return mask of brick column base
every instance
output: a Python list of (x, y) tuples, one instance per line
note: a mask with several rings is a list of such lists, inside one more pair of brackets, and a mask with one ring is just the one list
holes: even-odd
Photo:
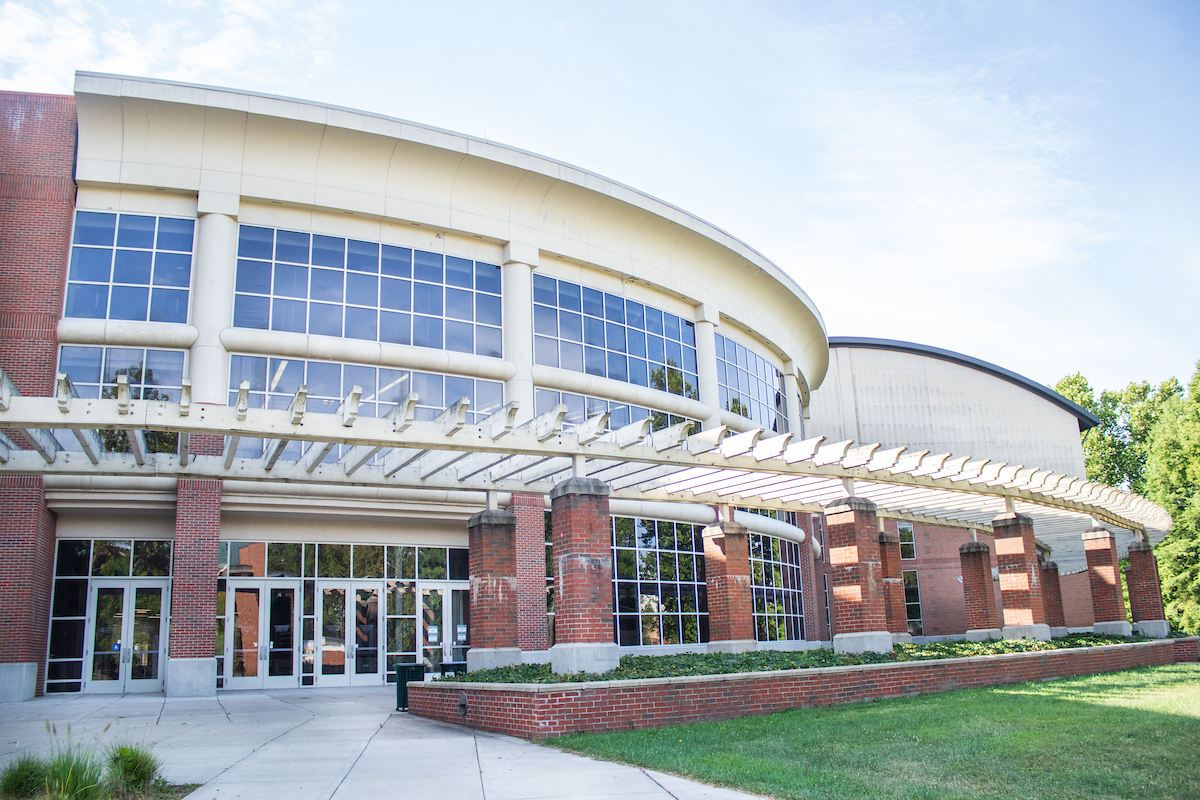
[(467, 652), (467, 671), (520, 664), (523, 658), (518, 647), (517, 590), (515, 541), (517, 518), (509, 511), (488, 509), (477, 513), (468, 521), (471, 598), (471, 645)]
[[(166, 674), (166, 693), (168, 697), (194, 697), (213, 696), (216, 692), (216, 660), (214, 650), (216, 634), (216, 592), (222, 485), (220, 480), (179, 479), (177, 485), (176, 519), (173, 556), (169, 656)], [(207, 439), (221, 437), (193, 436), (193, 445), (209, 446)]]
[(1032, 519), (1025, 514), (1007, 513), (992, 520), (1000, 579), (1002, 605), (1003, 635), (1005, 639), (1030, 638), (1047, 641), (1051, 638), (1050, 627), (1046, 624), (1039, 569)]
[(1111, 532), (1101, 527), (1095, 527), (1082, 535), (1088, 569), (1094, 619), (1093, 632), (1098, 633), (1125, 636), (1132, 635), (1132, 628), (1127, 618), (1120, 578), (1119, 560), (1115, 538)]
[(1157, 563), (1151, 545), (1143, 541), (1134, 541), (1128, 548), (1129, 563), (1126, 573), (1130, 602), (1130, 610), (1134, 619), (1133, 630), (1141, 635), (1153, 638), (1166, 638), (1170, 632), (1170, 626), (1166, 620)]
[(912, 638), (908, 631), (907, 612), (902, 572), (899, 534), (891, 532), (880, 532), (878, 537), (887, 623), (887, 627), (892, 636), (893, 643), (910, 643)]
[(555, 673), (591, 672), (600, 673), (615, 668), (619, 662), (619, 650), (613, 634), (612, 534), (608, 506), (609, 487), (601, 481), (587, 478), (570, 478), (551, 490), (553, 542), (553, 558), (555, 565), (555, 643), (550, 649), (552, 667)]
[(1052, 637), (1059, 638), (1068, 635), (1068, 629), (1066, 625), (1061, 590), (1061, 585), (1058, 567), (1055, 562), (1045, 562), (1041, 568), (1043, 603), (1047, 623), (1050, 627)]
[(705, 573), (707, 588), (710, 640), (708, 644), (708, 652), (744, 652), (758, 649), (754, 632), (753, 609), (747, 527), (733, 521), (724, 521), (705, 528), (703, 532), (705, 553)]
[(975, 541), (960, 546), (959, 550), (968, 628), (964, 637), (969, 641), (983, 641), (1002, 638), (1003, 634), (996, 609), (991, 566), (991, 553), (986, 543)]
[(892, 635), (888, 630), (883, 588), (883, 575), (879, 557), (876, 505), (867, 499), (850, 497), (835, 500), (826, 509), (832, 601), (833, 624), (837, 632), (832, 639), (836, 653), (878, 652), (892, 652)]

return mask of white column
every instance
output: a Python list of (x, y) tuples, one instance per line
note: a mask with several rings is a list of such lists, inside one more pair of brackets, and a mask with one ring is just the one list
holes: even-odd
[(533, 347), (532, 316), (532, 271), (536, 263), (537, 249), (510, 243), (505, 247), (505, 262), (502, 268), (503, 302), (503, 342), (504, 358), (516, 368), (516, 374), (505, 383), (505, 402), (517, 401), (520, 405), (516, 418), (518, 424), (534, 418)]
[(783, 384), (789, 430), (794, 435), (794, 440), (799, 441), (803, 436), (802, 410), (799, 395), (799, 383), (795, 371), (794, 362), (788, 361), (784, 363), (783, 376)]
[(233, 216), (219, 213), (206, 213), (199, 216), (193, 270), (192, 323), (200, 333), (190, 351), (189, 366), (193, 402), (221, 405), (227, 404), (229, 371), (228, 355), (220, 340), (221, 331), (231, 326), (236, 269), (237, 223)]
[(719, 319), (718, 309), (710, 303), (705, 303), (696, 307), (696, 317), (695, 327), (697, 355), (697, 364), (700, 402), (708, 406), (712, 412), (709, 418), (703, 421), (704, 427), (709, 430), (721, 425), (721, 407), (716, 365), (715, 327)]

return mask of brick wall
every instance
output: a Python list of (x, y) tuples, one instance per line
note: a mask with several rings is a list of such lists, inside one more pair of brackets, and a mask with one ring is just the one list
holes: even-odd
[(509, 648), (518, 646), (515, 543), (516, 517), (508, 511), (485, 510), (474, 515), (468, 523), (471, 625), (471, 645), (477, 648)]
[(903, 582), (899, 539), (898, 535), (890, 531), (882, 532), (878, 535), (881, 568), (884, 584), (883, 588), (888, 632), (894, 633), (908, 633), (906, 602)]
[(705, 568), (710, 641), (751, 640), (755, 639), (747, 528), (739, 523), (727, 521), (704, 528)]
[(824, 622), (824, 603), (821, 564), (821, 560), (813, 553), (812, 544), (817, 532), (810, 515), (800, 515), (799, 524), (807, 533), (809, 537), (801, 547), (800, 569), (801, 573), (805, 639), (811, 641), (828, 641), (828, 636)]
[(1196, 636), (1183, 640), (1170, 640), (1099, 647), (930, 661), (727, 675), (548, 685), (488, 684), (447, 682), (409, 684), (410, 711), (421, 716), (525, 738), (538, 739), (579, 731), (606, 731), (651, 728), (771, 713), (790, 709), (833, 705), (970, 688), (1102, 673), (1139, 667), (1200, 660)]
[(37, 686), (39, 694), (43, 685), (50, 607), (56, 524), (56, 515), (46, 507), (42, 477), (25, 475), (0, 475), (0, 554), (0, 644), (0, 663), (36, 662), (38, 666)]
[(966, 623), (964, 630), (974, 630), (995, 629), (1000, 627), (995, 599), (991, 569), (991, 554), (989, 546), (982, 542), (967, 542), (960, 546), (959, 552)]
[(1002, 600), (1001, 620), (1004, 626), (1045, 624), (1044, 606), (1041, 597), (1040, 574), (1032, 521), (1027, 515), (1012, 513), (999, 516), (992, 523), (995, 536), (994, 543), (1000, 576)]
[(0, 92), (0, 365), (24, 395), (46, 395), (52, 391), (57, 360), (56, 326), (62, 310), (65, 276), (75, 194), (73, 176), (76, 134), (75, 102), (71, 97)]
[(1069, 628), (1091, 627), (1094, 623), (1090, 587), (1090, 581), (1087, 569), (1076, 573), (1060, 575), (1060, 584), (1065, 624)]
[(827, 506), (831, 610), (836, 634), (887, 631), (887, 626), (875, 509), (874, 503), (860, 498), (848, 498)]
[[(57, 360), (56, 326), (61, 313), (75, 192), (73, 176), (77, 124), (73, 97), (0, 92), (0, 367), (23, 395), (46, 395), (52, 391)], [(46, 506), (41, 476), (6, 475), (0, 478), (0, 642), (0, 662), (37, 662), (39, 694), (43, 685), (57, 517)], [(7, 431), (17, 444), (24, 444), (23, 435)]]
[[(914, 528), (915, 559), (902, 561), (902, 570), (917, 570), (921, 602), (923, 627), (925, 636), (944, 636), (961, 634), (972, 626), (968, 625), (961, 561), (958, 548), (972, 540), (970, 532), (961, 528), (915, 523)], [(977, 540), (987, 545), (991, 553), (988, 568), (988, 589), (993, 595), (994, 607), (998, 609), (1001, 601), (998, 582), (991, 578), (990, 569), (997, 567), (993, 536), (978, 533)], [(895, 523), (889, 523), (890, 530)]]
[(555, 643), (610, 643), (614, 642), (612, 604), (612, 534), (608, 506), (607, 487), (601, 481), (575, 478), (561, 484), (552, 493), (553, 557), (555, 565)]
[(1088, 568), (1094, 620), (1098, 622), (1123, 622), (1127, 620), (1120, 576), (1119, 561), (1115, 539), (1109, 531), (1101, 529), (1094, 530), (1084, 535), (1084, 547)]
[(1129, 565), (1126, 571), (1132, 617), (1135, 622), (1165, 619), (1160, 579), (1156, 559), (1152, 549), (1146, 542), (1132, 542), (1128, 549)]
[(1061, 585), (1057, 564), (1053, 562), (1043, 563), (1041, 574), (1042, 578), (1043, 600), (1047, 624), (1053, 628), (1066, 626), (1062, 600)]
[[(174, 658), (201, 658), (214, 656), (218, 548), (222, 483), (217, 480), (180, 479), (177, 484), (176, 518), (173, 554), (173, 569), (170, 632), (170, 656)], [(192, 437), (202, 439), (220, 437)]]
[(508, 510), (516, 517), (515, 547), (517, 588), (518, 646), (524, 650), (543, 650), (549, 647), (548, 636), (546, 596), (545, 518), (544, 496), (536, 494), (513, 494)]

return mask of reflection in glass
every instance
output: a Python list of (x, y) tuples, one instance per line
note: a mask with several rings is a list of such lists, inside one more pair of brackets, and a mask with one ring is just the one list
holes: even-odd
[(119, 679), (119, 669), (121, 652), (124, 603), (124, 589), (120, 588), (101, 587), (96, 590), (95, 626), (94, 631), (92, 681), (114, 681)]
[(350, 578), (350, 568), (351, 546), (347, 544), (321, 544), (318, 549), (318, 576), (325, 578)]
[(270, 592), (270, 626), (268, 646), (268, 676), (290, 676), (294, 674), (293, 642), (294, 636), (295, 590), (291, 588), (272, 588)]
[(86, 540), (59, 540), (58, 545), (58, 550), (55, 574), (59, 576), (86, 576), (88, 572), (88, 565), (91, 542)]
[(379, 660), (379, 608), (378, 591), (374, 589), (358, 589), (355, 594), (355, 673), (360, 675), (377, 673)]
[(165, 577), (170, 575), (172, 542), (167, 541), (135, 541), (133, 545), (133, 576)]
[(260, 605), (259, 588), (237, 588), (234, 592), (233, 646), (232, 673), (233, 677), (253, 677), (258, 675)]
[(388, 553), (387, 578), (413, 579), (416, 577), (416, 547), (388, 546)]
[(130, 576), (131, 556), (131, 542), (127, 540), (96, 540), (93, 547), (92, 576), (115, 577)]
[(384, 545), (355, 545), (353, 551), (353, 572), (355, 578), (384, 578)]
[(162, 589), (157, 587), (141, 587), (134, 590), (134, 612), (130, 678), (134, 680), (146, 680), (157, 679), (159, 675), (160, 638), (162, 625)]
[(446, 578), (446, 548), (419, 547), (418, 549), (419, 577), (423, 580), (438, 580)]
[(229, 542), (228, 577), (261, 577), (265, 576), (266, 560), (266, 544), (262, 542)]
[(440, 672), (442, 657), (442, 595), (439, 589), (424, 589), (422, 593), (422, 636), (424, 652), (424, 661), (429, 672)]
[(268, 551), (267, 577), (300, 577), (302, 554), (302, 545), (295, 543), (270, 543)]
[[(346, 601), (345, 590), (328, 588), (322, 591), (321, 642), (321, 675), (343, 675), (346, 670), (346, 618)], [(323, 545), (320, 549), (323, 556), (327, 546)], [(348, 551), (350, 546), (344, 546)]]

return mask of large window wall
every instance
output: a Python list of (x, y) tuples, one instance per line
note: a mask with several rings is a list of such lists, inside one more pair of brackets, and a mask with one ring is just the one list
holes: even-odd
[(68, 277), (64, 315), (68, 317), (182, 323), (187, 321), (195, 220), (143, 215), (77, 211)]
[(717, 372), (720, 405), (723, 409), (750, 419), (766, 430), (782, 433), (788, 431), (787, 402), (783, 387), (783, 375), (760, 355), (724, 336), (716, 334)]
[(801, 545), (795, 542), (765, 535), (751, 533), (749, 538), (752, 591), (754, 598), (754, 619), (757, 641), (801, 640), (805, 638), (801, 570)]
[(535, 363), (653, 388), (692, 399), (699, 399), (694, 323), (656, 308), (570, 282), (535, 274), (533, 278)]
[(691, 644), (708, 642), (709, 634), (702, 526), (665, 521), (614, 517), (612, 521), (614, 577), (614, 633), (621, 646)]
[(315, 334), (449, 350), (502, 358), (501, 267), (453, 256), (359, 240), (244, 225), (240, 227), (233, 325), (240, 327)]

